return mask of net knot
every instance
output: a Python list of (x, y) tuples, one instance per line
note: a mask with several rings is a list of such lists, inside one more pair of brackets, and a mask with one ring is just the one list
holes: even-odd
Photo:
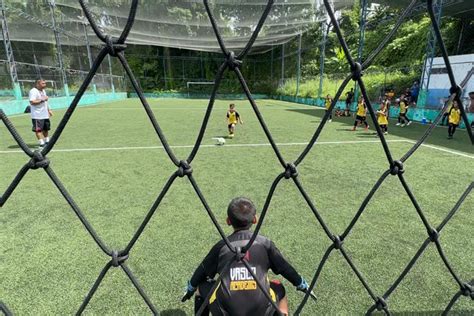
[(242, 61), (235, 58), (235, 53), (232, 51), (230, 51), (227, 56), (227, 64), (230, 69), (233, 70), (236, 68), (240, 67), (242, 65)]
[(379, 311), (383, 310), (387, 308), (387, 304), (385, 300), (383, 298), (379, 297), (378, 297), (376, 301), (376, 307), (378, 311)]
[(461, 86), (457, 85), (458, 86), (453, 86), (450, 88), (450, 92), (451, 96), (452, 94), (456, 94), (456, 96), (461, 97), (462, 95), (463, 90)]
[(333, 242), (335, 249), (339, 250), (342, 246), (343, 242), (343, 238), (342, 240), (341, 237), (337, 235), (333, 235)]
[(429, 239), (430, 237), (431, 242), (434, 242), (438, 240), (439, 236), (439, 232), (437, 232), (437, 230), (433, 228), (431, 228), (428, 233), (429, 235)]
[(113, 250), (111, 255), (112, 259), (112, 266), (117, 267), (124, 263), (128, 258), (128, 254), (122, 254), (115, 250)]
[(352, 78), (352, 80), (356, 81), (360, 79), (363, 75), (362, 69), (362, 65), (358, 62), (355, 62), (354, 65), (351, 66)]
[(126, 46), (125, 44), (118, 44), (115, 42), (114, 41), (113, 37), (109, 35), (107, 35), (106, 38), (106, 47), (108, 51), (109, 54), (114, 57), (117, 57), (118, 53), (125, 50)]
[(402, 162), (398, 160), (394, 160), (391, 166), (390, 173), (393, 175), (400, 175), (404, 173), (404, 167)]
[(192, 168), (186, 160), (181, 160), (179, 164), (178, 172), (178, 176), (181, 177), (188, 176), (192, 174), (193, 170)]
[(29, 168), (30, 168), (35, 170), (39, 168), (46, 168), (48, 167), (50, 162), (48, 158), (44, 157), (40, 151), (37, 150), (33, 152), (33, 156), (29, 162), (28, 164)]
[(463, 283), (461, 286), (461, 291), (462, 295), (467, 297), (471, 297), (472, 300), (474, 300), (474, 290), (472, 286), (468, 283)]
[(298, 176), (298, 172), (295, 165), (292, 163), (288, 163), (286, 166), (284, 174), (285, 179), (294, 178), (295, 178)]
[(243, 251), (241, 247), (237, 247), (235, 250), (235, 258), (237, 262), (241, 262), (244, 258), (246, 253), (246, 251)]

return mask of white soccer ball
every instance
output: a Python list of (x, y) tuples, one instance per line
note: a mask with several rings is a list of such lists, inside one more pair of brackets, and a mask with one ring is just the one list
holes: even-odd
[(217, 137), (212, 139), (216, 140), (218, 146), (219, 145), (224, 145), (226, 141), (225, 140), (225, 139), (221, 137)]

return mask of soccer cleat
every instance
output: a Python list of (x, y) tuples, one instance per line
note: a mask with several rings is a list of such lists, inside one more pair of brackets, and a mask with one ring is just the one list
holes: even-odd
[(401, 124), (400, 127), (405, 127), (405, 124)]
[(352, 131), (356, 131), (356, 127), (354, 127), (350, 130)]
[(407, 124), (408, 127), (412, 122), (413, 121), (409, 121)]
[(400, 123), (396, 123), (396, 126), (400, 126), (402, 124)]
[(329, 123), (332, 122), (332, 119), (329, 119), (328, 121)]
[(234, 136), (234, 134), (232, 133), (228, 135), (230, 136), (228, 137), (233, 138)]
[(370, 126), (368, 124), (365, 128), (365, 131), (368, 131)]
[(387, 135), (388, 133), (389, 132), (384, 132), (384, 135)]

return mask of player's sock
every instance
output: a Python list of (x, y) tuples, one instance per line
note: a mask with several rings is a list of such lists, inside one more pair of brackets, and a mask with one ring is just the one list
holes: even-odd
[(50, 139), (51, 138), (47, 137), (43, 140), (45, 140), (45, 143), (49, 143)]
[(45, 143), (44, 139), (39, 139), (39, 146), (41, 147), (45, 145)]

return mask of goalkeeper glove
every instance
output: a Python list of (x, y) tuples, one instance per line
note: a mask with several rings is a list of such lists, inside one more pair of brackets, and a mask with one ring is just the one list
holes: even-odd
[(300, 285), (299, 285), (295, 288), (300, 291), (306, 292), (309, 288), (309, 286), (305, 279), (302, 276)]
[(186, 291), (184, 295), (181, 300), (181, 302), (184, 302), (190, 299), (194, 294), (197, 289), (197, 288), (192, 286), (189, 280), (188, 282), (185, 291)]

